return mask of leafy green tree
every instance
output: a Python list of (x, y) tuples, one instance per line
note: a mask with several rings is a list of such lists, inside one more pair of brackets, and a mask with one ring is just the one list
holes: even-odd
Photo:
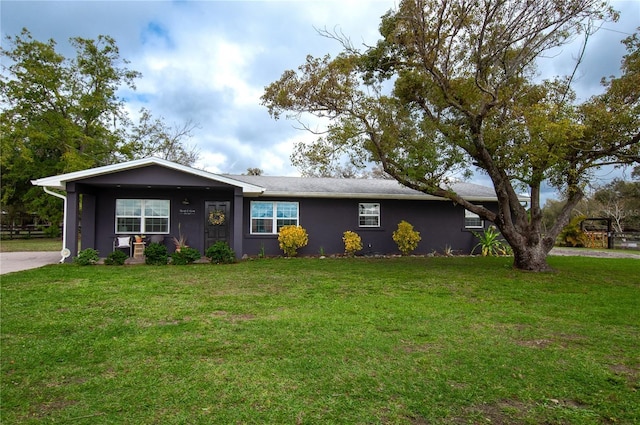
[(47, 219), (59, 219), (61, 215), (60, 200), (43, 194), (41, 189), (30, 186), (30, 179), (107, 164), (117, 159), (121, 142), (121, 133), (113, 128), (114, 123), (126, 118), (122, 103), (115, 94), (121, 85), (133, 87), (133, 81), (139, 74), (126, 68), (113, 39), (102, 35), (96, 40), (73, 38), (71, 42), (78, 55), (70, 61), (55, 51), (55, 43), (52, 39), (45, 43), (33, 39), (25, 28), (19, 36), (6, 38), (10, 49), (3, 49), (2, 54), (11, 62), (3, 71), (3, 78), (0, 82), (2, 105), (0, 128), (2, 132), (2, 204), (12, 206), (15, 210), (36, 209)]
[(255, 167), (249, 167), (244, 174), (252, 176), (260, 176), (264, 173), (262, 169)]
[(141, 158), (153, 156), (190, 166), (196, 162), (199, 156), (199, 149), (195, 146), (189, 146), (183, 140), (191, 137), (193, 130), (198, 127), (191, 120), (178, 127), (169, 127), (162, 119), (154, 118), (149, 110), (143, 108), (140, 112), (139, 124), (131, 126), (126, 135), (127, 141), (127, 148), (124, 150), (129, 153), (131, 157)]
[(24, 29), (19, 35), (8, 38), (0, 53), (4, 58), (0, 80), (0, 114), (1, 154), (0, 161), (2, 210), (16, 216), (29, 212), (37, 212), (42, 219), (60, 223), (62, 212), (62, 203), (60, 199), (45, 194), (41, 189), (30, 185), (33, 179), (105, 165), (124, 160), (156, 155), (190, 165), (197, 157), (197, 151), (184, 146), (182, 139), (189, 136), (194, 125), (188, 124), (177, 130), (171, 129), (144, 110), (138, 126), (132, 123), (117, 92), (124, 87), (135, 89), (134, 81), (141, 75), (127, 67), (128, 62), (121, 57), (115, 40), (108, 36), (100, 36), (94, 40), (77, 37), (70, 40), (76, 56), (69, 59), (58, 53), (54, 39), (43, 42), (34, 39), (28, 30)]
[[(308, 58), (296, 71), (290, 69), (265, 89), (262, 101), (276, 120), (285, 112), (289, 118), (302, 119), (305, 113), (331, 119), (327, 132), (309, 148), (318, 158), (327, 158), (324, 152), (350, 154), (359, 161), (381, 163), (383, 170), (404, 185), (429, 194), (448, 198), (494, 224), (513, 249), (515, 268), (539, 271), (548, 269), (546, 257), (560, 231), (568, 223), (571, 211), (584, 195), (583, 189), (593, 170), (604, 164), (623, 164), (638, 161), (640, 132), (638, 108), (638, 38), (625, 39), (629, 53), (623, 58), (622, 76), (605, 80), (606, 93), (575, 106), (570, 77), (535, 84), (536, 60), (546, 51), (564, 44), (582, 30), (584, 21), (617, 17), (604, 2), (593, 0), (513, 1), (493, 0), (403, 0), (396, 11), (386, 13), (380, 25), (381, 41), (361, 52), (346, 39), (335, 36), (345, 48), (337, 57)], [(498, 200), (497, 213), (463, 199), (451, 189), (451, 178), (468, 175), (475, 170), (486, 174), (492, 181)], [(555, 224), (543, 233), (540, 187), (545, 180), (564, 192), (567, 200)], [(522, 206), (517, 195), (527, 188), (531, 197), (530, 205)]]

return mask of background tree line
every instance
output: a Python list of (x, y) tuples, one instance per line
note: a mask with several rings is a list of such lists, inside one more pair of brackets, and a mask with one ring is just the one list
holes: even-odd
[[(617, 178), (607, 184), (596, 187), (582, 200), (578, 203), (573, 212), (574, 217), (579, 216), (589, 218), (607, 218), (612, 220), (612, 230), (619, 233), (628, 232), (640, 232), (640, 165), (634, 169), (631, 175), (631, 180)], [(566, 200), (559, 200), (549, 199), (545, 204), (543, 212), (545, 228), (553, 225)]]
[(94, 40), (77, 37), (69, 39), (76, 56), (68, 58), (57, 52), (55, 40), (36, 41), (26, 28), (18, 36), (8, 36), (0, 52), (3, 58), (0, 80), (1, 188), (1, 202), (4, 219), (9, 221), (22, 215), (35, 213), (42, 219), (55, 224), (60, 222), (62, 213), (61, 200), (45, 194), (40, 188), (31, 186), (32, 179), (91, 168), (154, 155), (190, 166), (198, 159), (197, 148), (186, 143), (196, 126), (192, 121), (173, 128), (146, 109), (141, 110), (136, 122), (129, 116), (123, 99), (117, 95), (121, 88), (135, 89), (135, 82), (142, 74), (128, 68), (128, 61), (120, 56), (119, 50), (113, 37), (101, 35)]

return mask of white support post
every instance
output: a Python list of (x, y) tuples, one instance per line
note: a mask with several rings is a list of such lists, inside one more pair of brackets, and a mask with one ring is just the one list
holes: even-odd
[(45, 186), (43, 186), (43, 189), (46, 193), (59, 198), (63, 200), (63, 236), (61, 253), (61, 257), (60, 263), (63, 263), (70, 255), (70, 251), (67, 246), (66, 230), (67, 228), (67, 197), (61, 194), (54, 192), (50, 190)]

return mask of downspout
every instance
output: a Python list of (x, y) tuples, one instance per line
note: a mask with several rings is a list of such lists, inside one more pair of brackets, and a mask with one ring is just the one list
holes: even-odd
[(71, 255), (70, 251), (67, 247), (66, 233), (67, 227), (67, 197), (61, 194), (52, 191), (45, 186), (43, 186), (43, 189), (46, 193), (59, 198), (63, 200), (63, 233), (62, 248), (60, 253), (62, 258), (61, 257), (60, 263), (62, 263)]

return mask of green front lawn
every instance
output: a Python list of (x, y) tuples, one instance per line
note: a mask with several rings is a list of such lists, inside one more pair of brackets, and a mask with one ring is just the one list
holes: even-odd
[(33, 238), (29, 239), (14, 239), (12, 240), (4, 239), (0, 241), (0, 252), (23, 252), (46, 251), (60, 251), (62, 248), (62, 240), (59, 238)]
[(86, 267), (59, 265), (1, 276), (1, 423), (142, 424), (520, 424), (632, 424), (640, 422), (640, 261), (632, 259), (549, 258), (557, 273), (521, 273), (510, 268), (512, 258), (446, 258), (344, 259), (275, 259), (247, 261), (233, 265)]

